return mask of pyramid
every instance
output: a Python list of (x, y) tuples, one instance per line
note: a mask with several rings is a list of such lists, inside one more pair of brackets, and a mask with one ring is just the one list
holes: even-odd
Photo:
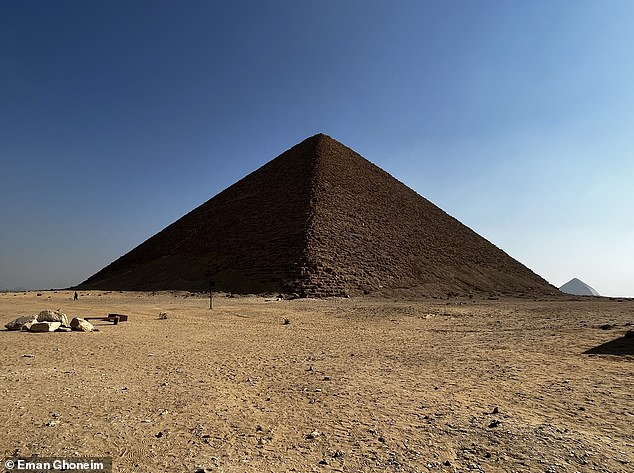
[(576, 295), (601, 296), (596, 290), (577, 278), (573, 278), (558, 289), (561, 291), (567, 294)]
[(238, 293), (286, 292), (306, 296), (336, 296), (407, 290), (414, 294), (427, 296), (474, 293), (520, 294), (531, 293), (556, 293), (557, 289), (517, 261), (402, 183), (349, 148), (324, 134), (317, 134), (296, 145), (196, 208), (77, 286), (81, 289), (126, 290), (178, 290), (205, 291), (211, 283), (216, 290)]

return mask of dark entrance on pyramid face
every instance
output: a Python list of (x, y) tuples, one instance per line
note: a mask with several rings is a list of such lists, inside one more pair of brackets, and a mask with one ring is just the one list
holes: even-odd
[(555, 293), (556, 289), (524, 266), (397, 180), (352, 150), (326, 135), (318, 134), (293, 147), (209, 200), (106, 267), (77, 287), (84, 288), (127, 290), (176, 290), (207, 291), (212, 281), (214, 290), (241, 293), (284, 292), (308, 296), (353, 295), (376, 291), (411, 289), (421, 295), (438, 295), (480, 292), (509, 293)]

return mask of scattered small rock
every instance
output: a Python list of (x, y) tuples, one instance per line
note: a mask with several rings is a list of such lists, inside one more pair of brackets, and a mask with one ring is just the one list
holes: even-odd
[(316, 439), (316, 438), (320, 436), (320, 432), (316, 430), (315, 430), (310, 433), (306, 435), (306, 438), (310, 440)]
[(168, 318), (168, 314), (165, 312), (160, 312), (158, 316), (158, 319), (161, 320), (167, 320)]
[(611, 324), (603, 324), (598, 327), (602, 330), (608, 330), (613, 328), (614, 326)]
[(499, 407), (497, 406), (495, 406), (492, 411), (491, 414), (499, 414)]
[(495, 428), (501, 426), (502, 422), (496, 419), (497, 420), (493, 420), (488, 426), (488, 428)]
[(282, 323), (283, 325), (287, 325), (291, 324), (291, 323), (290, 319), (286, 318), (282, 318)]

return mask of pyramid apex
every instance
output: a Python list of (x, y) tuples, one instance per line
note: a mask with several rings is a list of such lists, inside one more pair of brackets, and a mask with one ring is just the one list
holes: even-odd
[(337, 149), (342, 150), (349, 149), (347, 146), (328, 135), (320, 132), (306, 138), (295, 146), (300, 148), (304, 147), (308, 147), (315, 151), (319, 155), (328, 155), (332, 149)]
[(337, 141), (333, 139), (333, 138), (326, 134), (321, 132), (307, 138), (305, 141), (312, 141), (319, 142), (331, 140), (332, 141)]

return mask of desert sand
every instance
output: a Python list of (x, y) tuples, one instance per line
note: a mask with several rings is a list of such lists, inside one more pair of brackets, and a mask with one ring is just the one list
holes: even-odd
[(77, 302), (69, 291), (0, 294), (2, 323), (47, 309), (60, 309), (71, 316), (130, 315), (130, 319), (117, 325), (97, 321), (98, 333), (51, 333), (1, 332), (2, 356), (0, 375), (0, 449), (3, 456), (112, 456), (115, 472), (284, 472), (288, 471), (397, 472), (634, 472), (634, 337), (623, 338), (634, 322), (634, 301), (601, 298), (505, 299), (434, 299), (422, 300), (363, 298), (279, 301), (262, 297), (215, 297), (212, 311), (206, 296), (187, 293), (81, 292)]

